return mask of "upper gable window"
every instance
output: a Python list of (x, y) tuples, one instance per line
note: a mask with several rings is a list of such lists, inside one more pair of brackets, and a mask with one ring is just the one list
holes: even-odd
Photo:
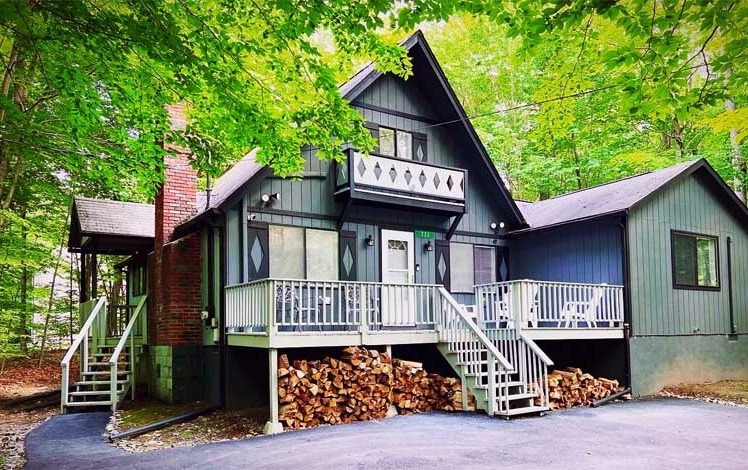
[(383, 155), (396, 157), (406, 159), (413, 159), (413, 137), (412, 133), (406, 131), (393, 129), (379, 126), (379, 153)]

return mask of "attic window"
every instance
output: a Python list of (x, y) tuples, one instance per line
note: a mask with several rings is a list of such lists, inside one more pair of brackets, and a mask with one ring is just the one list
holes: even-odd
[(409, 159), (413, 158), (413, 134), (409, 132), (401, 130), (397, 130), (379, 126), (379, 152), (383, 155), (388, 156), (392, 156), (405, 159)]
[(718, 251), (718, 238), (713, 236), (673, 231), (671, 234), (672, 256), (673, 286), (678, 289), (696, 289), (719, 290)]

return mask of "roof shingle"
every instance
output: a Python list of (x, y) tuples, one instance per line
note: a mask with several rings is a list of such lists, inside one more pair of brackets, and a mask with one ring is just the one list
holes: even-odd
[(74, 197), (74, 203), (82, 234), (90, 234), (111, 235), (153, 238), (155, 231), (155, 213), (154, 206), (149, 204), (136, 203), (78, 197)]

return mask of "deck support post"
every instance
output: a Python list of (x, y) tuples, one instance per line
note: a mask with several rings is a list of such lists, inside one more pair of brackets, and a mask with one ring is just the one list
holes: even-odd
[(263, 433), (267, 435), (277, 434), (283, 432), (283, 428), (279, 420), (278, 378), (278, 350), (274, 348), (268, 349), (269, 365), (269, 388), (270, 410), (270, 420), (265, 424)]
[(386, 348), (385, 350), (387, 355), (392, 359), (392, 345), (389, 344), (384, 347)]

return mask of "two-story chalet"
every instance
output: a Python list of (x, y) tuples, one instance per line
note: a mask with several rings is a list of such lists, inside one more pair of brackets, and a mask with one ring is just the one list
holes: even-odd
[[(377, 346), (440, 368), (452, 368), (488, 414), (508, 416), (547, 410), (546, 370), (551, 364), (580, 366), (632, 385), (636, 394), (652, 392), (672, 379), (748, 376), (748, 292), (744, 289), (748, 264), (748, 212), (705, 161), (697, 161), (537, 203), (516, 203), (511, 197), (421, 33), (416, 33), (404, 43), (413, 60), (413, 77), (406, 81), (366, 67), (339, 90), (363, 116), (379, 146), (370, 156), (347, 147), (343, 164), (319, 159), (305, 148), (306, 166), (302, 180), (282, 179), (255, 162), (252, 152), (219, 179), (209, 195), (195, 193), (195, 177), (182, 148), (167, 158), (165, 182), (153, 206), (75, 198), (69, 246), (83, 254), (82, 331), (67, 358), (82, 347), (84, 380), (63, 398), (63, 408), (96, 404), (114, 407), (136, 383), (147, 383), (151, 394), (174, 403), (202, 399), (231, 407), (270, 404), (269, 432), (279, 432), (276, 370), (279, 351), (293, 357), (322, 355), (326, 348), (354, 345)], [(95, 278), (84, 273), (97, 253), (127, 254), (128, 305), (109, 306), (97, 297)]]

